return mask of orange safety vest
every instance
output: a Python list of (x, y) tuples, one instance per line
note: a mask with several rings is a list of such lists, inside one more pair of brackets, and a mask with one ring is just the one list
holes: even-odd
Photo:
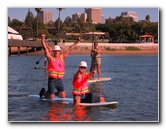
[(72, 94), (75, 95), (81, 95), (89, 92), (88, 87), (88, 81), (87, 83), (88, 78), (88, 74), (86, 73), (82, 75), (77, 73), (75, 74), (78, 74), (77, 78), (72, 82), (73, 86), (73, 89)]
[(53, 57), (49, 60), (48, 65), (48, 77), (51, 78), (56, 78), (60, 79), (63, 78), (63, 77), (65, 73), (65, 68), (64, 70), (65, 65), (64, 62), (63, 55), (58, 56), (60, 57), (55, 58)]

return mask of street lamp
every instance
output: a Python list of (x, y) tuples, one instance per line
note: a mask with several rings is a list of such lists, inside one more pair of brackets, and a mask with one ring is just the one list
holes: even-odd
[(57, 39), (57, 43), (59, 41), (59, 37), (60, 27), (60, 11), (61, 11), (65, 8), (56, 8), (59, 10), (58, 21), (58, 28)]

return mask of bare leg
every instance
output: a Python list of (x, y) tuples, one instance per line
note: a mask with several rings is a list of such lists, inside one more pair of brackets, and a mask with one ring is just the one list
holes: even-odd
[(100, 64), (97, 65), (98, 77), (99, 81), (100, 79), (100, 73), (101, 75), (100, 68)]
[(80, 97), (78, 96), (76, 96), (75, 99), (74, 105), (76, 106), (77, 104), (78, 106), (81, 101)]
[(60, 91), (58, 96), (62, 98), (65, 98), (66, 96), (66, 92), (64, 91), (61, 92)]
[(53, 94), (49, 94), (49, 98), (52, 99), (56, 96)]
[(105, 102), (105, 101), (104, 97), (100, 96), (100, 102)]

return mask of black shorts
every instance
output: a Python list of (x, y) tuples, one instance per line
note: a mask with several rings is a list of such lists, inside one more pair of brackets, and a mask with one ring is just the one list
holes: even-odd
[(64, 91), (64, 87), (62, 81), (62, 79), (49, 78), (48, 81), (48, 91), (47, 92), (51, 94), (54, 94), (55, 93), (55, 89), (59, 92), (63, 92)]
[(91, 92), (87, 93), (83, 95), (74, 95), (73, 97), (75, 102), (75, 97), (78, 96), (80, 96), (81, 102), (82, 103), (89, 103), (100, 102), (100, 95), (96, 93), (92, 93)]

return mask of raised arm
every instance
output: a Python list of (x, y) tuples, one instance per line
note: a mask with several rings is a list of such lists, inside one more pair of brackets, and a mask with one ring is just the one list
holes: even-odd
[(67, 49), (64, 54), (64, 58), (66, 58), (72, 49), (76, 47), (76, 45), (80, 42), (80, 38), (78, 38), (76, 42)]
[(47, 35), (43, 34), (41, 36), (41, 41), (45, 54), (48, 59), (52, 58), (51, 57), (51, 55), (47, 45), (46, 46), (45, 38), (46, 36)]

